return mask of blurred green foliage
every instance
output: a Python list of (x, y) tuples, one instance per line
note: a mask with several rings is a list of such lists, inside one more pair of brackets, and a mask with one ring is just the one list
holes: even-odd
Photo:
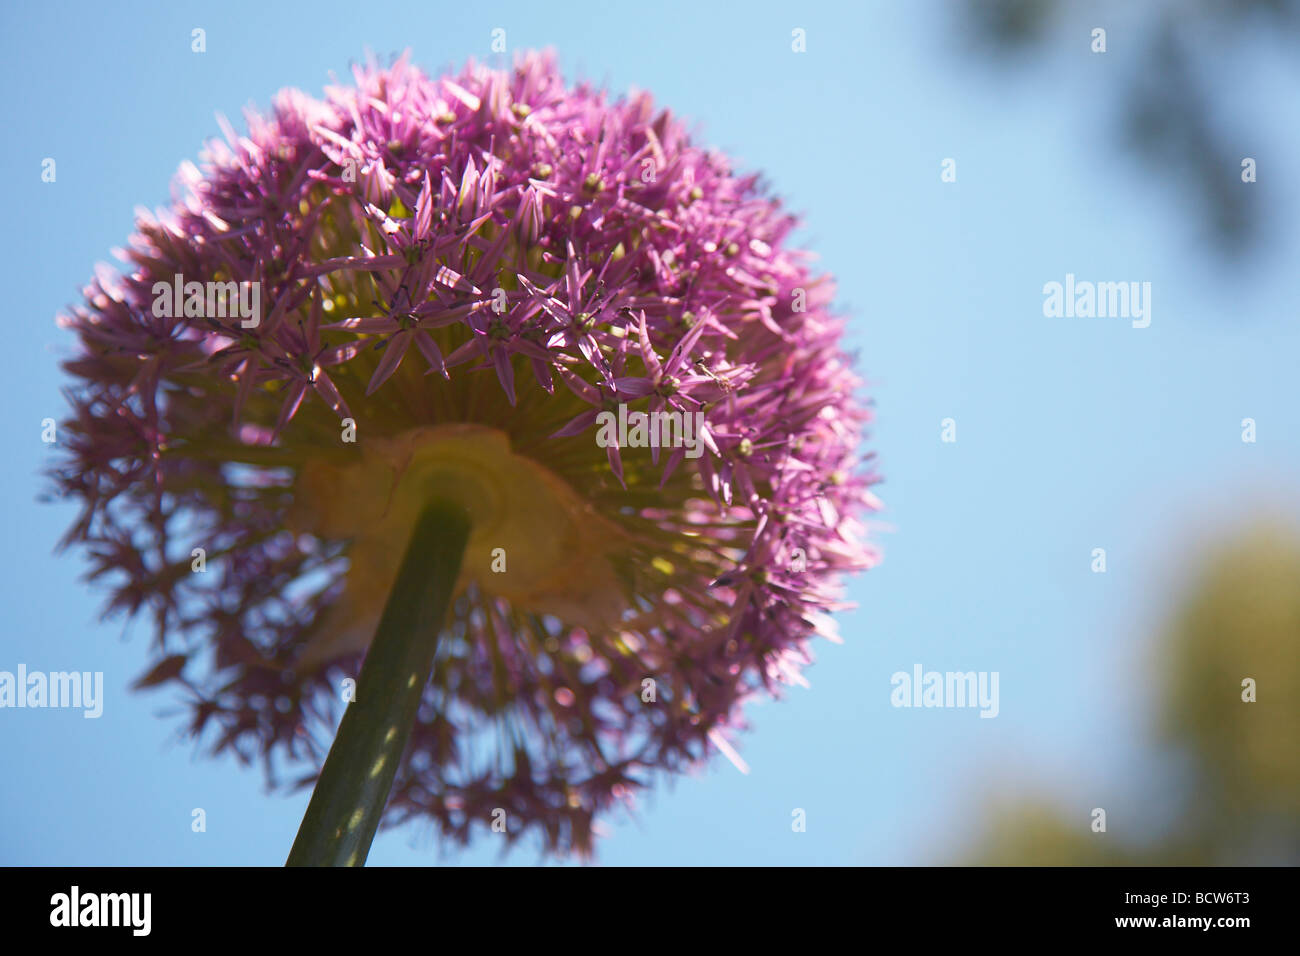
[[(1135, 797), (1159, 800), (1145, 815), (1161, 821), (1161, 834), (1143, 845), (1119, 836), (1113, 808), (1106, 833), (1093, 832), (1090, 817), (1069, 818), (1045, 799), (1018, 799), (989, 808), (985, 830), (965, 862), (1002, 865), (1300, 865), (1300, 531), (1268, 521), (1212, 548), (1156, 643), (1160, 675), (1148, 779), (1132, 781)], [(1242, 699), (1251, 693), (1246, 681), (1253, 681), (1253, 703)]]

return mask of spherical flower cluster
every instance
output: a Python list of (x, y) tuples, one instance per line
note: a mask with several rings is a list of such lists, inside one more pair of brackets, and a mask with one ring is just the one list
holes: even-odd
[[(429, 686), (389, 806), (388, 822), (425, 817), (455, 840), (504, 818), (509, 839), (534, 831), (552, 851), (590, 851), (594, 818), (662, 772), (680, 771), (730, 743), (747, 697), (799, 679), (809, 640), (840, 606), (840, 574), (876, 562), (858, 517), (877, 506), (859, 440), (868, 418), (830, 306), (834, 288), (785, 243), (794, 223), (750, 176), (735, 176), (723, 156), (692, 145), (681, 125), (642, 94), (615, 101), (588, 87), (568, 88), (549, 56), (529, 55), (507, 72), (472, 66), (454, 78), (430, 79), (403, 61), (355, 69), (355, 86), (328, 88), (323, 102), (290, 90), (193, 164), (182, 165), (171, 208), (139, 215), (122, 274), (103, 268), (63, 322), (79, 336), (57, 485), (84, 506), (67, 539), (87, 548), (94, 576), (113, 581), (112, 610), (152, 615), (156, 657), (142, 684), (176, 684), (190, 701), (189, 731), (279, 777), (285, 766), (316, 767), (341, 701), (340, 682), (355, 675), (395, 574), (412, 518), (433, 491), (464, 504), (473, 529)], [(611, 433), (604, 412), (630, 420), (665, 440)]]

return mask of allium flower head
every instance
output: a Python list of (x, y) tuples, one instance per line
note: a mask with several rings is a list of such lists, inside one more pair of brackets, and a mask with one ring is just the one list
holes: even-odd
[[(431, 817), (443, 834), (462, 841), (504, 808), (511, 840), (535, 831), (553, 851), (590, 851), (593, 818), (663, 771), (678, 771), (731, 744), (747, 697), (798, 680), (808, 641), (839, 607), (839, 573), (875, 563), (857, 516), (876, 505), (858, 445), (867, 417), (830, 308), (834, 288), (785, 243), (795, 221), (720, 155), (691, 144), (681, 125), (642, 94), (613, 102), (589, 87), (568, 88), (549, 56), (527, 55), (509, 72), (471, 66), (455, 78), (429, 79), (404, 61), (355, 69), (355, 86), (328, 88), (323, 103), (294, 90), (280, 93), (272, 110), (181, 168), (171, 208), (139, 215), (122, 276), (103, 268), (64, 321), (79, 336), (58, 486), (84, 506), (68, 538), (88, 548), (93, 574), (115, 581), (111, 609), (153, 615), (156, 659), (142, 684), (180, 684), (193, 707), (189, 730), (269, 771), (300, 761), (310, 780), (340, 700), (339, 681), (356, 673), (396, 572), (411, 521), (432, 490), (463, 504), (473, 526), (451, 614), (389, 807), (389, 821)], [(627, 412), (678, 413), (677, 435), (698, 420), (695, 443), (651, 444), (607, 426)]]

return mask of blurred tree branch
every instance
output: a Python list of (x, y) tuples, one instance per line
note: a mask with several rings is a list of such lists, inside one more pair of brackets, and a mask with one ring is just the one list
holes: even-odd
[[(1005, 61), (1014, 53), (1026, 58), (1052, 50), (1085, 49), (1093, 27), (1108, 28), (1109, 45), (1119, 40), (1127, 47), (1141, 51), (1135, 59), (1144, 66), (1119, 80), (1120, 136), (1136, 158), (1163, 178), (1173, 177), (1191, 200), (1220, 254), (1228, 261), (1239, 260), (1259, 240), (1268, 210), (1255, 188), (1242, 188), (1240, 160), (1252, 154), (1259, 138), (1235, 127), (1236, 99), (1249, 94), (1226, 64), (1245, 64), (1269, 52), (1267, 39), (1278, 41), (1274, 52), (1280, 59), (1300, 31), (1300, 0), (1145, 0), (1120, 5), (1071, 3), (1060, 0), (981, 0), (960, 6), (962, 31), (981, 54)], [(1223, 78), (1210, 89), (1197, 67), (1204, 63), (1217, 63)]]

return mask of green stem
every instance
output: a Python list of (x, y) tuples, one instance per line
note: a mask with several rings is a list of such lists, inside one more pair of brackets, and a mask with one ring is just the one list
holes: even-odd
[(439, 634), (444, 624), (470, 530), (469, 518), (460, 506), (439, 500), (428, 505), (417, 521), (358, 680), (355, 700), (348, 705), (320, 775), (286, 864), (290, 866), (363, 866), (376, 831), (432, 669)]

